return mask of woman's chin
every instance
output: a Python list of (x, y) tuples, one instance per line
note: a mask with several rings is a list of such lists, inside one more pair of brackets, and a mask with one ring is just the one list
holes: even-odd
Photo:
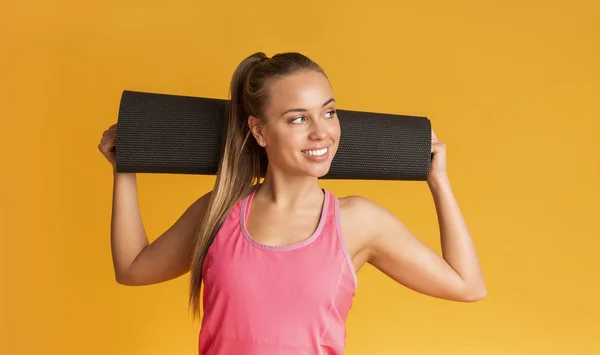
[(330, 164), (328, 163), (326, 164), (322, 164), (322, 166), (315, 166), (308, 169), (307, 169), (306, 173), (311, 176), (316, 178), (320, 178), (324, 176), (328, 173), (329, 173), (330, 168)]

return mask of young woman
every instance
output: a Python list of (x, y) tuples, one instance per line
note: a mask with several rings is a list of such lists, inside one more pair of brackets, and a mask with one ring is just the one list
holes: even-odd
[(223, 155), (213, 190), (196, 200), (166, 232), (149, 244), (140, 216), (135, 174), (116, 173), (114, 152), (116, 124), (106, 130), (98, 148), (113, 166), (114, 184), (111, 241), (116, 281), (125, 285), (148, 285), (173, 279), (191, 271), (190, 304), (196, 317), (200, 311), (200, 288), (203, 283), (203, 312), (199, 343), (199, 354), (342, 354), (345, 346), (345, 323), (357, 285), (356, 272), (368, 262), (402, 285), (426, 295), (451, 300), (468, 302), (484, 299), (486, 290), (475, 247), (452, 191), (446, 171), (446, 147), (432, 131), (432, 168), (427, 181), (435, 203), (441, 234), (442, 257), (419, 240), (392, 213), (364, 197), (354, 196), (339, 198), (319, 186), (318, 178), (327, 173), (340, 141), (340, 127), (333, 93), (326, 74), (315, 62), (298, 53), (283, 53), (270, 58), (260, 51), (243, 60), (234, 73), (231, 84), (231, 97)]

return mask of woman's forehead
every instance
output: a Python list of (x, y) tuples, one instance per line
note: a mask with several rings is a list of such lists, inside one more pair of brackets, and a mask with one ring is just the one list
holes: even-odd
[(295, 108), (303, 108), (308, 110), (321, 108), (324, 102), (333, 97), (332, 89), (328, 80), (323, 74), (313, 71), (302, 72), (286, 76), (279, 79), (272, 83), (270, 87), (270, 107), (277, 110)]

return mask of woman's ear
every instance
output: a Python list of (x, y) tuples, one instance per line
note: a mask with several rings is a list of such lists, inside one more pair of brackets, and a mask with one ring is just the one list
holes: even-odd
[(264, 126), (264, 125), (261, 119), (253, 116), (249, 116), (248, 121), (249, 126), (253, 136), (261, 147), (265, 147), (266, 143), (263, 132)]

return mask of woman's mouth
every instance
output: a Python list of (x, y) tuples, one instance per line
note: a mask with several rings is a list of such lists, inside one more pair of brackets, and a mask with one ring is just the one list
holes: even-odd
[(320, 161), (325, 160), (328, 158), (329, 154), (329, 147), (326, 147), (319, 149), (303, 150), (302, 152), (304, 156), (311, 160), (316, 161)]

